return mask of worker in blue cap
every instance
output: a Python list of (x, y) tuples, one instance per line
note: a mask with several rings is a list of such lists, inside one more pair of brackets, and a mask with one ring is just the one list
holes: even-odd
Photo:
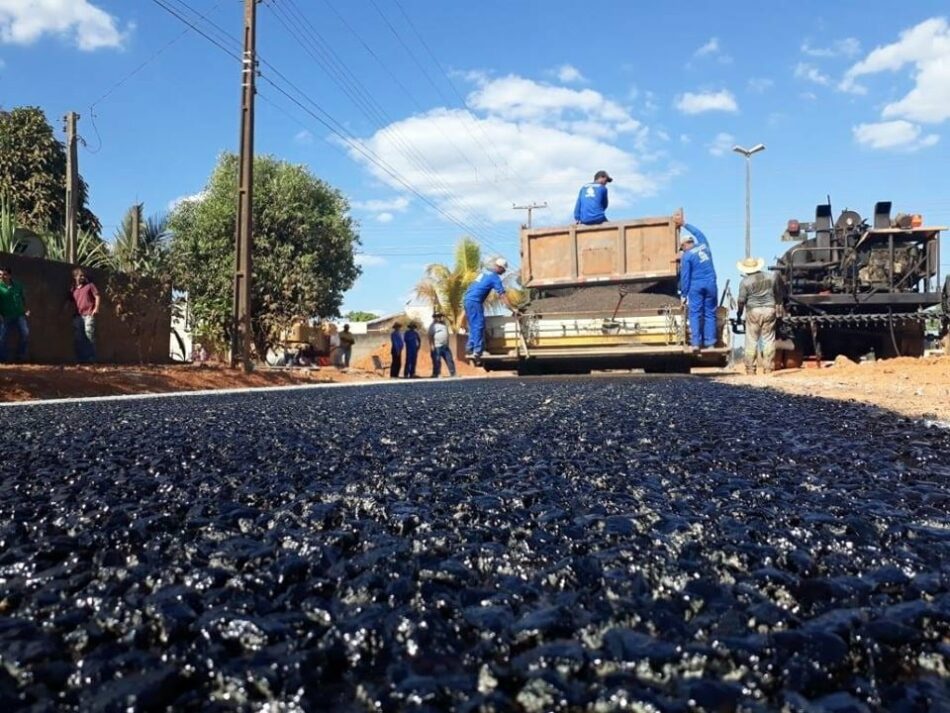
[(683, 234), (680, 245), (683, 252), (680, 269), (680, 295), (688, 309), (691, 345), (695, 348), (713, 348), (717, 341), (717, 326), (716, 322), (717, 294), (716, 274), (707, 238), (699, 229), (689, 224), (682, 225), (687, 232)]
[(463, 304), (468, 324), (469, 333), (466, 349), (466, 359), (480, 360), (484, 348), (484, 303), (493, 290), (512, 311), (518, 313), (518, 308), (511, 301), (505, 290), (501, 276), (507, 271), (508, 263), (504, 258), (499, 257), (490, 262), (477, 279), (470, 284), (464, 295)]
[(605, 212), (608, 206), (608, 190), (605, 184), (614, 181), (606, 171), (600, 170), (595, 175), (593, 181), (581, 187), (575, 204), (574, 217), (576, 224), (591, 225), (597, 225), (607, 221)]

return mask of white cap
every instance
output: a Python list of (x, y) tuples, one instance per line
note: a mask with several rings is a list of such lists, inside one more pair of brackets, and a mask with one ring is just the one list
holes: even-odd
[(691, 242), (695, 243), (695, 239), (693, 235), (688, 232), (681, 233), (680, 242), (680, 246), (687, 242)]
[(508, 263), (506, 259), (500, 257), (494, 260), (494, 265), (503, 269), (504, 270), (508, 270)]

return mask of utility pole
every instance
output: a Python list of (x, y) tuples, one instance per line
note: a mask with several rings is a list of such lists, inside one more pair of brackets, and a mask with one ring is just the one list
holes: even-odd
[(76, 260), (78, 198), (79, 181), (76, 124), (79, 118), (78, 114), (70, 111), (65, 117), (65, 129), (67, 140), (66, 189), (66, 222), (65, 227), (66, 249), (66, 259), (68, 263), (75, 264)]
[(533, 203), (520, 206), (513, 203), (512, 208), (516, 210), (526, 210), (528, 216), (527, 227), (529, 230), (532, 226), (532, 214), (533, 210), (538, 209), (547, 208), (548, 206), (547, 202), (542, 203)]
[(252, 206), (253, 200), (254, 120), (256, 57), (256, 6), (259, 0), (244, 0), (244, 45), (242, 75), (237, 218), (235, 232), (235, 264), (232, 337), (230, 361), (232, 368), (237, 366), (239, 355), (246, 372), (252, 371), (251, 350), (252, 343), (251, 316), (253, 226)]
[(131, 221), (131, 253), (133, 261), (138, 256), (140, 243), (140, 233), (142, 213), (142, 204), (136, 204), (132, 206)]

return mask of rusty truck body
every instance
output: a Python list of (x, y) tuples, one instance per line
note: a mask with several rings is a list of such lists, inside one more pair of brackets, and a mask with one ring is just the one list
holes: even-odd
[(679, 222), (674, 215), (604, 223), (596, 226), (575, 225), (521, 230), (521, 280), (530, 298), (523, 315), (489, 316), (486, 320), (486, 349), (481, 362), (486, 369), (515, 369), (520, 373), (587, 373), (595, 369), (643, 369), (649, 372), (684, 373), (697, 366), (723, 366), (728, 362), (731, 341), (726, 309), (719, 309), (720, 340), (716, 348), (699, 351), (690, 349), (687, 320), (677, 292), (679, 268)]

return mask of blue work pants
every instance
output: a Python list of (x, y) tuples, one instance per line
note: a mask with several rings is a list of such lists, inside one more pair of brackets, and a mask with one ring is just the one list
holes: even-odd
[(16, 330), (18, 334), (18, 343), (16, 359), (20, 361), (24, 361), (27, 355), (29, 339), (29, 327), (27, 319), (24, 315), (17, 317), (0, 318), (0, 362), (7, 362), (7, 339), (12, 330)]
[(406, 347), (406, 359), (404, 371), (404, 378), (411, 378), (415, 377), (418, 354), (418, 349)]
[(475, 300), (465, 300), (464, 307), (468, 324), (469, 334), (466, 347), (466, 352), (470, 354), (479, 355), (484, 351), (484, 332), (485, 324), (483, 303)]
[(94, 315), (78, 315), (73, 318), (74, 344), (76, 358), (79, 363), (91, 363), (96, 361), (95, 334), (95, 321), (96, 319)]
[(450, 376), (454, 377), (456, 374), (456, 370), (451, 348), (447, 345), (437, 347), (432, 351), (433, 373), (433, 378), (438, 378), (441, 373), (441, 362), (444, 359), (449, 371)]
[(717, 289), (716, 282), (692, 285), (687, 296), (691, 344), (695, 347), (714, 347), (717, 341), (716, 311), (717, 307)]

